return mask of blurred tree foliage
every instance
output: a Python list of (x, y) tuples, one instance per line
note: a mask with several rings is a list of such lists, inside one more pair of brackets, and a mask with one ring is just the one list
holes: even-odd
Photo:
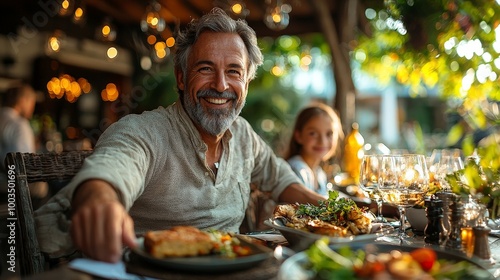
[(385, 6), (382, 10), (368, 10), (366, 14), (372, 23), (373, 37), (360, 36), (353, 52), (353, 59), (360, 63), (363, 70), (378, 76), (381, 81), (390, 82), (393, 78), (399, 83), (410, 87), (410, 91), (413, 96), (426, 94), (426, 87), (437, 88), (443, 99), (452, 100), (456, 110), (463, 116), (468, 115), (478, 128), (488, 125), (480, 104), (486, 100), (500, 100), (500, 5), (498, 0), (478, 0), (474, 1), (456, 0), (384, 0)]

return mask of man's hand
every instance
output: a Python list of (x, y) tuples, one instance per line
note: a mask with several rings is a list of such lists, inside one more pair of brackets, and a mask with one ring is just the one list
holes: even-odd
[(91, 180), (85, 182), (79, 186), (74, 195), (73, 200), (73, 211), (71, 230), (73, 241), (76, 247), (82, 251), (85, 255), (97, 260), (109, 262), (116, 262), (120, 260), (122, 252), (122, 246), (136, 247), (133, 221), (119, 200), (116, 192), (113, 187), (106, 182), (99, 180)]

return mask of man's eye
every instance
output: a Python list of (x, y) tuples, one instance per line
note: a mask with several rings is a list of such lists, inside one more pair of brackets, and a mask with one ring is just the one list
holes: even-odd
[(197, 71), (202, 72), (210, 72), (211, 70), (211, 68), (209, 67), (202, 67)]

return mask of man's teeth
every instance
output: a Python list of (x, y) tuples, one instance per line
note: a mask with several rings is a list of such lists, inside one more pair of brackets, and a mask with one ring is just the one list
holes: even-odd
[(206, 98), (206, 99), (209, 103), (218, 104), (223, 104), (227, 102), (229, 100), (225, 99), (221, 99), (211, 98)]

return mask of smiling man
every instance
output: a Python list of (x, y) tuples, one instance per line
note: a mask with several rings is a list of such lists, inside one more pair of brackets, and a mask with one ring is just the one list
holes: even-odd
[(286, 162), (276, 156), (270, 148), (239, 115), (245, 103), (249, 82), (255, 77), (256, 69), (262, 62), (262, 56), (253, 30), (243, 21), (235, 21), (218, 8), (210, 13), (191, 23), (185, 32), (180, 33), (176, 41), (175, 70), (180, 101), (166, 108), (160, 108), (137, 115), (128, 115), (108, 128), (99, 139), (92, 156), (88, 157), (81, 170), (62, 194), (72, 201), (72, 222), (71, 231), (74, 245), (87, 255), (95, 259), (113, 262), (120, 260), (122, 245), (135, 246), (135, 236), (149, 230), (158, 230), (180, 225), (189, 225), (204, 229), (217, 229), (236, 232), (243, 220), (250, 196), (250, 183), (256, 184), (263, 191), (270, 192), (274, 200), (281, 202), (317, 203), (322, 197), (304, 187)]

